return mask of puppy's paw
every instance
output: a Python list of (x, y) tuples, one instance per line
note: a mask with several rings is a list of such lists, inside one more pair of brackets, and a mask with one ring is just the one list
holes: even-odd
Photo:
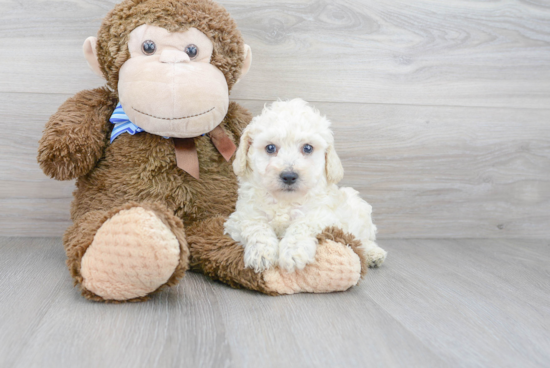
[(381, 248), (380, 247), (376, 247), (365, 251), (365, 253), (367, 257), (367, 263), (370, 268), (375, 268), (380, 266), (385, 260), (387, 256), (387, 252)]
[(246, 268), (253, 268), (256, 273), (259, 273), (276, 265), (278, 260), (278, 239), (276, 238), (267, 237), (248, 244), (244, 247), (244, 262)]
[(279, 267), (284, 269), (289, 272), (292, 272), (296, 269), (301, 270), (308, 264), (314, 262), (318, 242), (316, 238), (306, 237), (301, 237), (285, 236), (281, 241), (279, 245)]

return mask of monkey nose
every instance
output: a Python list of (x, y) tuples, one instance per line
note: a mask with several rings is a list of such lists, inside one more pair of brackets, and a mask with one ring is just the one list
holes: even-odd
[(161, 55), (159, 60), (163, 63), (176, 63), (189, 62), (190, 60), (189, 56), (185, 52), (177, 50), (164, 50)]

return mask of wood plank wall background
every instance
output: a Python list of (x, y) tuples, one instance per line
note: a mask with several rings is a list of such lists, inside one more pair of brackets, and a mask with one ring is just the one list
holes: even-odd
[[(254, 56), (252, 70), (230, 96), (257, 114), (265, 103), (278, 98), (301, 97), (311, 102), (333, 121), (338, 150), (347, 172), (342, 184), (353, 186), (373, 205), (380, 238), (474, 237), (546, 238), (550, 236), (550, 6), (549, 0), (440, 1), (430, 0), (312, 0), (286, 1), (222, 0), (222, 4), (233, 14)], [(85, 38), (96, 33), (101, 21), (116, 0), (0, 0), (0, 236), (60, 236), (69, 224), (69, 208), (74, 182), (56, 182), (43, 175), (35, 161), (38, 140), (46, 120), (64, 100), (80, 90), (104, 84), (88, 69), (80, 48)]]

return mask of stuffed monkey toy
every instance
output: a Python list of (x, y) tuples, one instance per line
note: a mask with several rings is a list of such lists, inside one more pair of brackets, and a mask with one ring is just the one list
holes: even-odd
[(223, 223), (235, 207), (238, 185), (230, 163), (242, 131), (252, 118), (247, 110), (228, 99), (230, 90), (249, 70), (251, 63), (251, 50), (243, 41), (234, 21), (223, 7), (209, 0), (125, 0), (116, 6), (105, 18), (96, 37), (89, 37), (84, 44), (84, 54), (92, 70), (107, 80), (105, 87), (80, 92), (66, 101), (48, 121), (39, 144), (38, 161), (44, 173), (58, 180), (77, 179), (71, 210), (72, 224), (63, 237), (70, 273), (86, 298), (104, 302), (142, 301), (165, 286), (175, 286), (189, 268), (236, 287), (243, 287), (272, 295), (302, 292), (323, 292), (343, 290), (355, 285), (366, 268), (356, 240), (337, 229), (327, 229), (317, 237), (320, 243), (316, 261), (301, 271), (288, 274), (276, 268), (259, 273), (244, 267), (242, 246), (223, 234)]

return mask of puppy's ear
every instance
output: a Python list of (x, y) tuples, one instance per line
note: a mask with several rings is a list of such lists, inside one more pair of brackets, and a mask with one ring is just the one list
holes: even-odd
[(326, 175), (328, 184), (336, 184), (341, 181), (344, 175), (344, 170), (340, 160), (332, 144), (327, 147), (326, 153)]
[(244, 131), (240, 139), (239, 147), (237, 151), (233, 165), (234, 172), (237, 176), (241, 176), (245, 174), (248, 168), (248, 161), (247, 157), (249, 148), (251, 143), (251, 132), (248, 126)]

